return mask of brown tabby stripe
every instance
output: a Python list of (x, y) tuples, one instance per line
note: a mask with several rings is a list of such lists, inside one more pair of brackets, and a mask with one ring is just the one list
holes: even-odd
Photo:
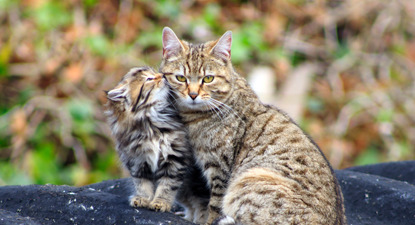
[(221, 212), (221, 208), (220, 207), (212, 206), (214, 205), (209, 205), (209, 209), (210, 209), (218, 213), (220, 213)]

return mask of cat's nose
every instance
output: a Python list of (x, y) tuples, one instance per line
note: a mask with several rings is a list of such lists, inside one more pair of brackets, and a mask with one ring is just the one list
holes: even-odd
[(197, 97), (198, 95), (198, 93), (194, 92), (190, 92), (189, 95), (194, 101)]
[(156, 73), (154, 77), (157, 81), (158, 80), (162, 78), (163, 76), (164, 75), (160, 73)]

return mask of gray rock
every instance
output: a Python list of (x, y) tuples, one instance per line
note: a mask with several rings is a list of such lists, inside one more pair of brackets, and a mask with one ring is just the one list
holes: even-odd
[[(162, 213), (140, 208), (134, 209), (128, 205), (128, 197), (132, 192), (132, 184), (130, 179), (119, 179), (106, 181), (82, 187), (47, 185), (7, 186), (0, 187), (0, 224), (27, 224), (31, 225), (48, 224), (98, 224), (102, 225), (109, 224), (193, 224), (172, 213)], [(387, 163), (352, 168), (336, 171), (336, 175), (342, 188), (345, 200), (346, 214), (349, 224), (357, 225), (370, 224), (403, 224), (408, 225), (415, 224), (415, 161)]]
[(345, 200), (346, 216), (349, 224), (357, 225), (370, 224), (382, 225), (401, 224), (410, 225), (415, 223), (415, 186), (413, 185), (415, 180), (415, 161), (407, 161), (403, 162), (399, 162), (385, 163), (367, 166), (353, 167), (348, 169), (336, 171), (336, 175), (340, 183)]
[(57, 224), (61, 225), (70, 224), (157, 224), (163, 225), (174, 224), (193, 224), (171, 213), (166, 213), (156, 212), (140, 208), (136, 209), (128, 206), (128, 197), (131, 193), (131, 182), (128, 178), (119, 180), (107, 181), (83, 187), (79, 187), (48, 185), (6, 186), (0, 188), (0, 219), (0, 224)]

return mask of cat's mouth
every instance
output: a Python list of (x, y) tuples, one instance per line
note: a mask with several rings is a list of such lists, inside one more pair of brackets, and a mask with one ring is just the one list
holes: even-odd
[(184, 99), (184, 101), (181, 101), (180, 107), (179, 107), (181, 111), (200, 112), (210, 111), (208, 104), (206, 104), (203, 100), (197, 99), (194, 100), (190, 99)]

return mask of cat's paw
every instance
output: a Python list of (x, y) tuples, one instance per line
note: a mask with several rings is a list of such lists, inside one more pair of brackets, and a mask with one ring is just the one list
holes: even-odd
[(133, 196), (130, 200), (130, 206), (134, 207), (138, 208), (136, 207), (141, 207), (148, 208), (150, 204), (150, 200), (144, 197), (138, 196)]
[(157, 211), (163, 212), (170, 211), (171, 209), (171, 204), (162, 200), (155, 200), (151, 202), (150, 201), (149, 208), (154, 210)]
[(208, 216), (206, 211), (206, 213), (200, 212), (196, 212), (193, 219), (194, 220), (190, 220), (194, 223), (199, 224), (205, 224), (207, 220)]
[(234, 219), (232, 217), (228, 216), (222, 216), (220, 217), (213, 222), (212, 225), (236, 225), (236, 223)]

